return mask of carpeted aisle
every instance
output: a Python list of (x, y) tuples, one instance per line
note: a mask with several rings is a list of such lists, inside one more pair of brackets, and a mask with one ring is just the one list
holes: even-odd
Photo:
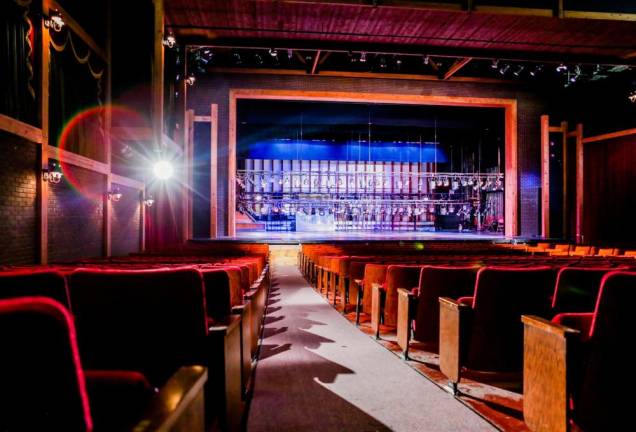
[(474, 431), (495, 430), (492, 426), (444, 391), (426, 379), (348, 322), (308, 285), (294, 265), (277, 264), (273, 262), (272, 289), (258, 366), (256, 371), (255, 386), (247, 424), (247, 432), (268, 431)]

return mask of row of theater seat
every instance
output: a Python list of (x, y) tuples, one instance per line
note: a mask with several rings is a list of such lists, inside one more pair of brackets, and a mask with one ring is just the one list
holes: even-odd
[(139, 256), (118, 259), (85, 261), (38, 268), (6, 269), (0, 272), (0, 340), (4, 349), (0, 361), (0, 380), (3, 384), (3, 402), (0, 408), (0, 430), (240, 430), (263, 318), (269, 281), (267, 254), (222, 257), (217, 254), (226, 250), (209, 245), (206, 253), (198, 247), (195, 254)]
[(408, 245), (402, 255), (395, 253), (401, 246), (395, 246), (385, 255), (382, 247), (337, 244), (333, 245), (310, 245), (310, 255), (301, 250), (299, 265), (307, 278), (346, 312), (348, 306), (357, 305), (357, 324), (360, 314), (371, 315), (371, 327), (377, 336), (388, 327), (395, 328), (398, 343), (407, 359), (413, 339), (428, 352), (439, 353), (439, 368), (448, 378), (455, 394), (462, 377), (497, 384), (524, 383), (524, 417), (530, 429), (536, 431), (564, 431), (574, 427), (587, 431), (610, 430), (629, 419), (626, 400), (620, 389), (634, 383), (625, 350), (636, 328), (636, 323), (629, 312), (636, 297), (636, 263), (632, 257), (558, 255), (530, 256), (531, 252), (521, 251), (526, 255), (491, 253), (493, 247), (467, 246), (444, 247), (442, 255), (432, 252), (415, 254)]

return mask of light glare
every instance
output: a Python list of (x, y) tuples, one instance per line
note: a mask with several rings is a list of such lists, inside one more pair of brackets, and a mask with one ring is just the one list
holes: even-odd
[(170, 162), (166, 161), (160, 161), (155, 164), (153, 168), (153, 172), (156, 177), (161, 180), (166, 180), (173, 176), (174, 170)]

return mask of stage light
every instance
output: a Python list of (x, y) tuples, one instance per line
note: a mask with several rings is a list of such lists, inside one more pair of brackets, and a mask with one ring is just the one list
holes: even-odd
[(175, 47), (176, 45), (176, 39), (173, 33), (169, 32), (162, 41), (163, 45), (171, 49)]
[(278, 56), (278, 52), (276, 48), (270, 48), (269, 50), (269, 54), (273, 57), (277, 57)]
[(174, 172), (174, 168), (170, 162), (163, 160), (156, 163), (153, 167), (153, 172), (155, 176), (160, 180), (166, 180), (173, 176)]
[(195, 75), (191, 73), (192, 74), (189, 74), (185, 81), (187, 82), (185, 83), (191, 86), (195, 85), (196, 79)]
[(628, 100), (633, 103), (636, 103), (636, 89), (635, 89), (631, 91), (628, 96)]
[(49, 168), (43, 170), (43, 181), (51, 183), (56, 184), (60, 183), (63, 176), (60, 165), (55, 162), (49, 162)]
[(358, 60), (362, 63), (365, 63), (366, 61), (366, 52), (362, 52), (360, 56), (360, 60)]
[(233, 52), (234, 64), (238, 66), (242, 64), (242, 59), (240, 53), (236, 52), (234, 54)]
[(423, 63), (424, 65), (428, 65), (430, 62), (430, 56), (427, 55), (423, 57)]
[(543, 65), (536, 65), (534, 69), (529, 72), (529, 75), (532, 77), (536, 77), (543, 69)]
[(259, 202), (262, 201), (262, 196), (260, 194), (256, 194), (258, 195), (255, 195), (255, 201)]
[(119, 189), (120, 188), (114, 187), (112, 190), (107, 192), (107, 196), (108, 200), (110, 200), (114, 202), (119, 202), (123, 195)]
[(152, 195), (148, 195), (143, 201), (144, 205), (151, 208), (154, 203), (154, 199)]
[(519, 77), (522, 72), (523, 72), (525, 66), (521, 65), (512, 73), (516, 76)]
[(293, 56), (293, 50), (289, 49), (287, 51), (287, 55), (289, 61), (290, 59), (290, 62)]
[(499, 71), (499, 72), (501, 75), (505, 75), (508, 71), (510, 69), (510, 65), (508, 64), (504, 64), (506, 65), (503, 65)]
[(556, 71), (562, 73), (562, 72), (566, 72), (568, 70), (568, 66), (563, 63), (560, 63), (559, 66), (556, 67)]
[(491, 68), (494, 69), (498, 69), (499, 65), (499, 60), (497, 59), (493, 59), (491, 64)]
[(65, 24), (61, 13), (56, 9), (51, 12), (49, 17), (44, 19), (44, 24), (46, 28), (52, 29), (56, 32), (60, 32)]
[(264, 61), (262, 57), (259, 53), (256, 53), (254, 56), (255, 61), (257, 65), (261, 65), (265, 62)]

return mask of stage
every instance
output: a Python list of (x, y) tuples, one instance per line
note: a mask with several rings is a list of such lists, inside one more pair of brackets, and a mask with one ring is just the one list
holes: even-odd
[(227, 237), (221, 238), (229, 240), (250, 241), (281, 243), (293, 243), (329, 241), (384, 241), (388, 240), (403, 241), (424, 241), (428, 240), (437, 241), (501, 241), (506, 242), (512, 240), (499, 233), (450, 232), (436, 231), (409, 232), (389, 231), (361, 231), (339, 232), (296, 232), (254, 231), (244, 231), (231, 238)]

